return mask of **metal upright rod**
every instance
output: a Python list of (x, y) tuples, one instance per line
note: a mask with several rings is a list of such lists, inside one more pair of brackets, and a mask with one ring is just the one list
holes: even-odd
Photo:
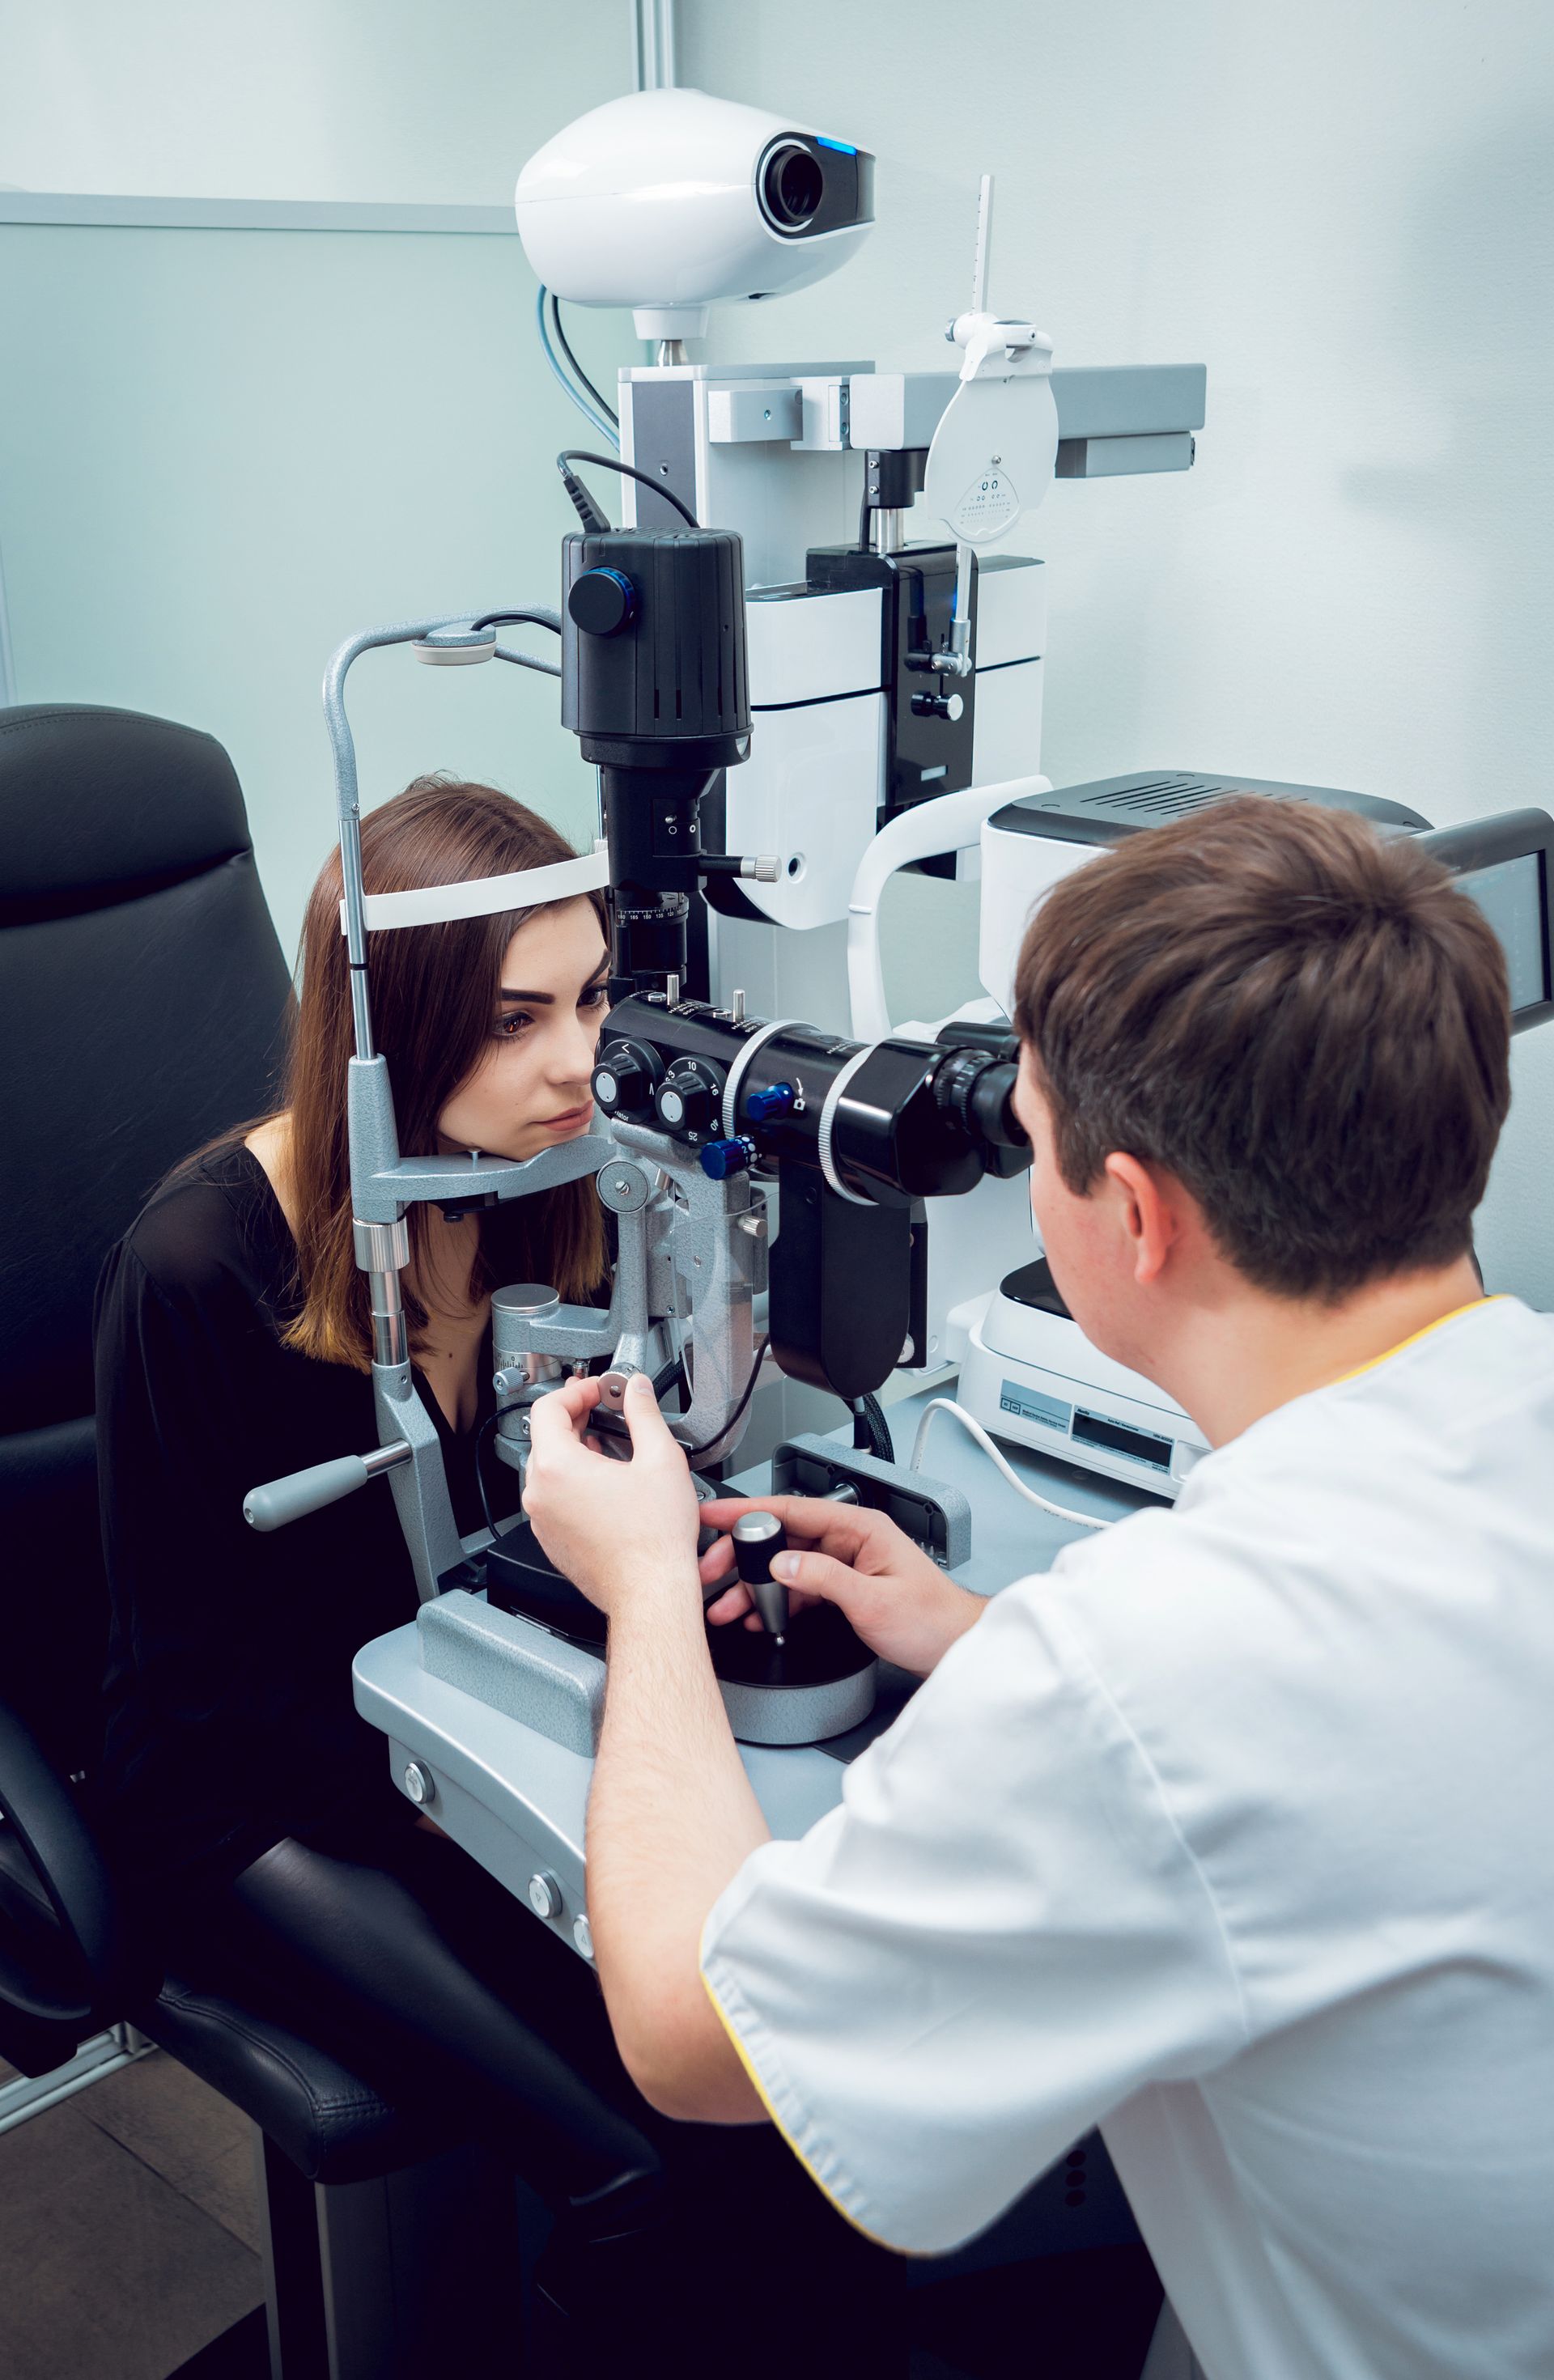
[(344, 700), (345, 679), (352, 664), (363, 652), (378, 647), (416, 642), (437, 629), (458, 625), (466, 615), (452, 615), (361, 632), (342, 645), (330, 661), (323, 685), (323, 705), (334, 757), (340, 841), (346, 941), (357, 1058), (370, 1061), (374, 1054), (367, 973), (367, 957), (357, 760)]
[(980, 178), (971, 312), (979, 313), (986, 310), (989, 264), (994, 176), (985, 175)]

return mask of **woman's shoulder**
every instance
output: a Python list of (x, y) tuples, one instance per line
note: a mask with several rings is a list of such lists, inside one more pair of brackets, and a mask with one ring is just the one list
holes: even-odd
[(237, 1285), (248, 1296), (270, 1300), (292, 1270), (290, 1238), (264, 1169), (239, 1137), (200, 1153), (175, 1170), (156, 1189), (110, 1258), (128, 1259), (132, 1273), (174, 1304), (200, 1299)]

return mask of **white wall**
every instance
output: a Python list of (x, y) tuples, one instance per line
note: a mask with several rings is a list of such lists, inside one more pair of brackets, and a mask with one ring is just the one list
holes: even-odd
[[(977, 175), (999, 176), (991, 296), (1050, 330), (1060, 363), (1204, 359), (1209, 367), (1208, 421), (1190, 476), (1056, 487), (1034, 529), (1052, 578), (1044, 765), (1058, 783), (1169, 763), (1354, 787), (1412, 803), (1441, 824), (1519, 804), (1550, 807), (1554, 718), (1554, 9), (1537, 0), (984, 0), (946, 18), (874, 0), (783, 0), (781, 6), (681, 0), (680, 79), (794, 115), (878, 149), (889, 209), (863, 258), (834, 279), (737, 329), (743, 354), (856, 354), (943, 368), (942, 322), (966, 299)], [(1518, 1041), (1515, 1106), (1482, 1220), (1481, 1251), (1490, 1281), (1554, 1308), (1554, 1027)], [(964, 905), (932, 888), (942, 933), (967, 952)]]
[[(154, 712), (210, 730), (230, 751), (246, 795), (262, 880), (285, 949), (294, 949), (307, 890), (333, 839), (333, 797), (319, 687), (332, 649), (360, 626), (421, 613), (557, 600), (561, 535), (575, 523), (551, 460), (583, 427), (543, 370), (534, 332), (535, 283), (516, 237), (437, 233), (118, 228), (0, 222), (0, 525), (18, 699), (99, 702)], [(52, 0), (47, 9), (0, 0), (0, 183), (131, 195), (506, 204), (522, 161), (574, 114), (631, 88), (629, 0), (475, 0), (442, 11), (390, 0)], [(473, 672), (424, 671), (402, 656), (368, 659), (350, 683), (368, 806), (429, 768), (494, 779), (586, 843), (597, 822), (593, 777), (558, 722), (555, 682), (497, 665)], [(573, 322), (580, 352), (597, 375), (633, 347), (628, 317), (595, 314)]]
[[(999, 174), (993, 297), (1038, 315), (1065, 362), (1205, 358), (1211, 395), (1197, 468), (1185, 478), (1057, 487), (1035, 528), (1053, 581), (1045, 766), (1061, 782), (1149, 764), (1187, 764), (1354, 786), (1410, 801), (1442, 821), (1548, 797), (1553, 639), (1554, 9), (1536, 0), (981, 0), (951, 18), (862, 0), (680, 0), (680, 77), (857, 136), (882, 155), (880, 225), (863, 258), (833, 281), (714, 335), (724, 353), (851, 356), (942, 367), (941, 322), (965, 299), (976, 176)], [(270, 234), (0, 231), (6, 402), (0, 409), (0, 537), (10, 581), (18, 697), (122, 700), (211, 725), (234, 749), (284, 933), (324, 839), (317, 674), (333, 638), (415, 598), (460, 602), (473, 580), (542, 593), (565, 518), (545, 465), (569, 419), (545, 385), (525, 321), (533, 285), (514, 242), (449, 242), (446, 270), (411, 244)], [(504, 202), (521, 158), (573, 115), (630, 84), (628, 0), (475, 0), (436, 10), (397, 0), (0, 1), (0, 185), (184, 196)], [(548, 713), (488, 671), (456, 707), (431, 673), (362, 690), (377, 787), (439, 761), (485, 768), (571, 810), (576, 764)], [(1480, 1235), (1490, 1278), (1554, 1307), (1548, 1184), (1554, 1173), (1554, 1028), (1518, 1043), (1516, 1105)], [(968, 899), (955, 888), (906, 883), (897, 904), (915, 935), (935, 929), (942, 989), (971, 989)], [(624, 320), (582, 324), (595, 374), (629, 351)], [(478, 419), (467, 444), (417, 447), (419, 420)], [(335, 483), (323, 437), (356, 427), (356, 460)]]
[(42, 191), (367, 201), (506, 203), (523, 158), (571, 115), (632, 87), (630, 0), (0, 0), (0, 185)]

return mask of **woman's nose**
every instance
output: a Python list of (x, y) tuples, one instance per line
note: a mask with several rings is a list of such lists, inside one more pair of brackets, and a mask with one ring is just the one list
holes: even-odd
[(551, 1073), (555, 1080), (568, 1084), (586, 1082), (591, 1073), (597, 1050), (599, 1026), (597, 1019), (575, 1014), (562, 1026), (552, 1046)]

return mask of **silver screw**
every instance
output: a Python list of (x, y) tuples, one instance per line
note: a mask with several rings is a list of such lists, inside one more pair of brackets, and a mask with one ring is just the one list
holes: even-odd
[(575, 1920), (573, 1927), (573, 1939), (577, 1949), (584, 1958), (591, 1961), (594, 1956), (591, 1930), (587, 1914), (583, 1913)]
[(529, 1904), (537, 1915), (543, 1919), (553, 1920), (561, 1913), (563, 1900), (561, 1888), (555, 1876), (548, 1871), (538, 1872), (529, 1878), (527, 1888)]

